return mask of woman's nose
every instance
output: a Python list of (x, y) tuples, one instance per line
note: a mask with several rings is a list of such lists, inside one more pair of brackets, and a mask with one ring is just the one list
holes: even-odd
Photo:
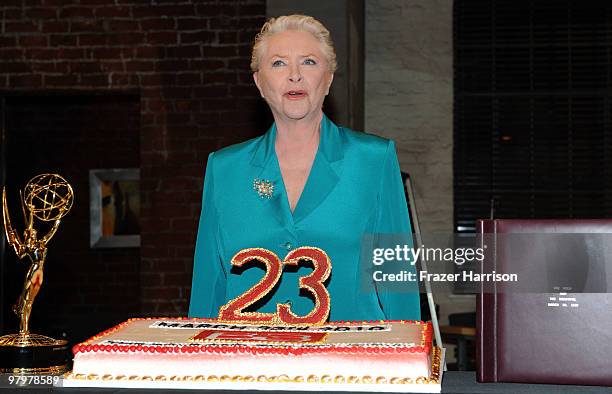
[(302, 76), (300, 70), (298, 66), (292, 66), (290, 70), (290, 74), (289, 78), (291, 82), (299, 82), (302, 80)]

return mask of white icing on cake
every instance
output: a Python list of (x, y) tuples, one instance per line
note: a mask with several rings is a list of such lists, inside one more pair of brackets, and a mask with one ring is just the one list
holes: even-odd
[[(117, 377), (172, 379), (187, 380), (196, 377), (270, 377), (307, 378), (314, 375), (317, 379), (354, 378), (386, 378), (385, 382), (405, 380), (414, 383), (417, 379), (426, 380), (432, 376), (431, 325), (420, 322), (332, 323), (306, 330), (302, 326), (293, 330), (287, 327), (264, 329), (253, 327), (225, 326), (218, 328), (202, 327), (202, 324), (219, 322), (208, 319), (182, 319), (177, 321), (196, 324), (193, 329), (188, 326), (165, 327), (164, 322), (177, 322), (176, 319), (133, 319), (75, 347), (73, 376), (89, 377), (89, 379), (113, 379)], [(290, 342), (298, 339), (312, 341), (304, 343)], [(265, 342), (267, 337), (282, 341)], [(383, 328), (369, 331), (374, 326)], [(303, 336), (305, 330), (311, 337)]]

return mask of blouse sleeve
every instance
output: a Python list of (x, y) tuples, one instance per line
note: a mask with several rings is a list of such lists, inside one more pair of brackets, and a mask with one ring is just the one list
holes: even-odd
[[(375, 228), (377, 233), (386, 241), (384, 247), (390, 247), (388, 240), (398, 240), (409, 247), (413, 248), (412, 232), (406, 199), (394, 142), (389, 140), (386, 154), (379, 194), (379, 208)], [(420, 299), (418, 281), (412, 282), (403, 282), (401, 287), (397, 286), (397, 281), (394, 286), (376, 283), (378, 296), (386, 319), (395, 320), (420, 320)], [(405, 261), (400, 269), (416, 273), (416, 267)], [(390, 262), (387, 268), (394, 272), (400, 272), (395, 262)]]
[(217, 212), (214, 200), (214, 185), (213, 152), (209, 156), (206, 168), (202, 205), (195, 250), (193, 273), (189, 313), (189, 317), (198, 317), (217, 318), (219, 307), (225, 302), (226, 275), (222, 265), (217, 241), (219, 224)]

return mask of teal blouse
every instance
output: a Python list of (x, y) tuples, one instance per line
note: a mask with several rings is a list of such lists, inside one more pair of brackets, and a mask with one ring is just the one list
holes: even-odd
[[(292, 249), (302, 246), (313, 246), (323, 249), (331, 259), (332, 273), (327, 285), (331, 298), (330, 320), (420, 319), (419, 294), (415, 284), (407, 285), (406, 291), (388, 291), (367, 277), (359, 262), (362, 235), (379, 233), (411, 233), (411, 227), (394, 142), (379, 137), (338, 127), (323, 115), (319, 147), (306, 184), (293, 213), (290, 209), (275, 150), (276, 126), (272, 126), (263, 136), (211, 153), (206, 168), (202, 207), (196, 244), (189, 317), (217, 317), (219, 307), (246, 291), (262, 278), (263, 270), (256, 267), (236, 272), (230, 265), (231, 258), (243, 248), (260, 247), (272, 250), (281, 260)], [(314, 308), (311, 299), (299, 294), (298, 279), (313, 270), (305, 265), (295, 272), (285, 271), (277, 289), (258, 311), (275, 312), (277, 303), (290, 302), (292, 311), (303, 316)], [(275, 187), (270, 198), (261, 197), (253, 188), (254, 179), (270, 181)]]

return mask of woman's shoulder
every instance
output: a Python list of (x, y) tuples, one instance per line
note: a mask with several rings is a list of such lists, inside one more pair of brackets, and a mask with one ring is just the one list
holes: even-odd
[(372, 154), (377, 154), (384, 155), (389, 149), (394, 147), (394, 143), (392, 140), (370, 133), (361, 131), (357, 131), (344, 127), (339, 127), (339, 130), (345, 142), (346, 148), (350, 150), (363, 151), (364, 153), (368, 152)]
[(265, 135), (262, 135), (257, 137), (235, 144), (224, 147), (214, 152), (213, 152), (215, 163), (234, 163), (235, 165), (235, 160), (239, 160), (247, 157), (251, 157), (254, 151)]

